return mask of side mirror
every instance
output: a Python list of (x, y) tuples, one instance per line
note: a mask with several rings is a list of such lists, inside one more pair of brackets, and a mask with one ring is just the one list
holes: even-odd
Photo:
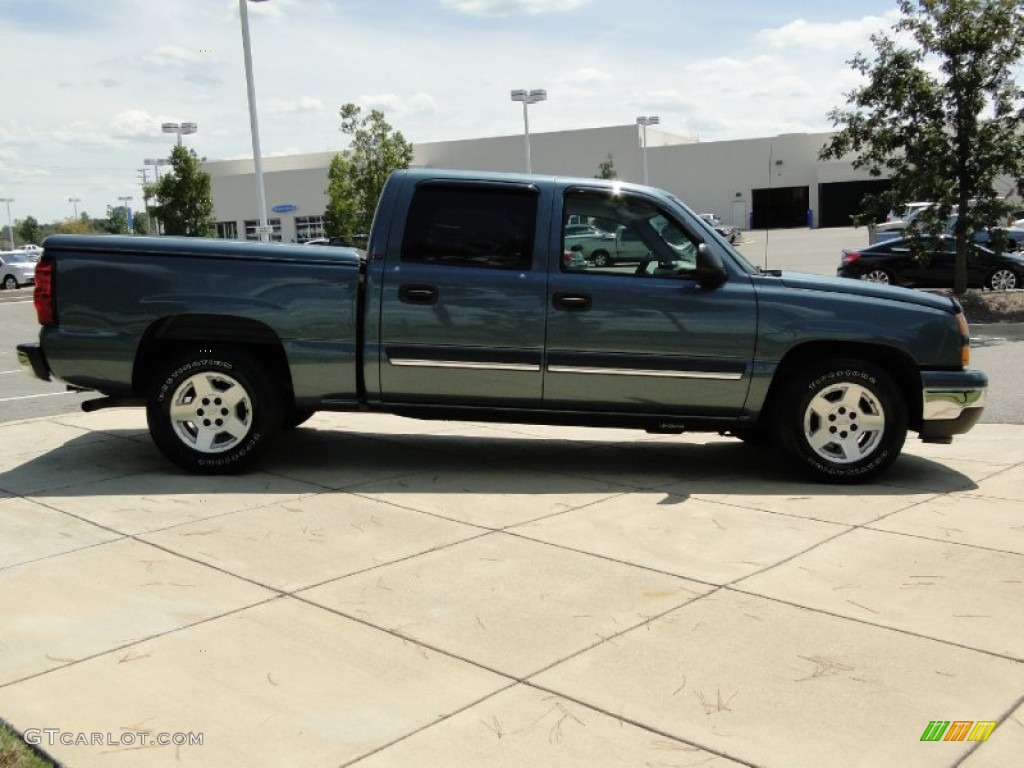
[(728, 280), (728, 272), (720, 255), (717, 251), (711, 249), (704, 243), (700, 243), (697, 249), (697, 265), (691, 276), (706, 288), (715, 288)]

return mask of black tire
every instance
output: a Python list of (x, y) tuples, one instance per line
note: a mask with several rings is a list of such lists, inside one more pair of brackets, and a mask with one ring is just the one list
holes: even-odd
[(1016, 272), (1008, 268), (997, 268), (987, 275), (985, 282), (985, 287), (995, 291), (1010, 290), (1020, 287), (1020, 279)]
[(865, 481), (881, 473), (898, 457), (905, 441), (908, 421), (906, 405), (898, 386), (884, 370), (868, 362), (852, 359), (837, 359), (809, 365), (798, 371), (785, 386), (781, 398), (778, 424), (780, 444), (800, 468), (818, 480), (835, 483), (856, 483)]
[(151, 437), (164, 455), (180, 467), (197, 474), (225, 474), (243, 471), (259, 459), (272, 442), (282, 423), (281, 399), (276, 389), (268, 382), (264, 371), (246, 354), (235, 349), (215, 349), (211, 351), (189, 353), (162, 369), (155, 379), (147, 401), (147, 420)]
[(593, 253), (591, 257), (595, 266), (600, 267), (606, 267), (610, 262), (608, 253), (604, 251), (598, 251)]
[(11, 275), (6, 275), (3, 280), (3, 288), (6, 290), (12, 290), (16, 289), (20, 287), (15, 276)]
[(317, 412), (313, 409), (307, 409), (292, 407), (285, 415), (283, 421), (283, 429), (292, 429), (297, 427), (304, 423)]
[(739, 439), (748, 445), (759, 448), (772, 446), (774, 442), (774, 437), (769, 429), (760, 425), (759, 426), (746, 428), (740, 428), (729, 430), (728, 435), (735, 437)]

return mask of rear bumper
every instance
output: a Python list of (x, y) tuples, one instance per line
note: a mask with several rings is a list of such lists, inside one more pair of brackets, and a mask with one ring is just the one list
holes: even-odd
[(952, 436), (967, 433), (979, 420), (985, 407), (988, 379), (983, 372), (972, 370), (958, 371), (930, 371), (922, 373), (922, 389), (923, 403), (921, 428), (919, 432), (921, 440), (943, 442), (951, 440)]
[(43, 351), (38, 343), (25, 343), (17, 345), (16, 349), (18, 362), (23, 371), (29, 375), (44, 381), (51, 381), (50, 370)]

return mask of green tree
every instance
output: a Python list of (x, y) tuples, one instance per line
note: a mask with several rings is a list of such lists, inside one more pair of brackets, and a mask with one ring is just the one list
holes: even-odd
[(133, 218), (133, 230), (135, 234), (144, 235), (149, 234), (150, 230), (150, 218), (146, 211), (139, 211), (134, 213)]
[(146, 187), (145, 194), (156, 200), (156, 205), (150, 205), (150, 214), (162, 222), (166, 234), (199, 237), (212, 237), (215, 231), (210, 176), (201, 170), (200, 160), (195, 151), (181, 146), (175, 146), (170, 153), (171, 171), (164, 174), (158, 183)]
[(595, 176), (595, 178), (612, 180), (610, 179), (617, 179), (618, 175), (614, 165), (612, 153), (609, 153), (606, 159), (599, 164), (598, 168), (598, 172)]
[(112, 234), (116, 234), (121, 235), (130, 233), (130, 229), (128, 223), (127, 210), (124, 206), (108, 207), (108, 218), (102, 223), (102, 231)]
[(874, 60), (858, 54), (849, 63), (866, 81), (847, 95), (848, 106), (830, 111), (829, 118), (839, 130), (820, 152), (822, 160), (854, 155), (854, 168), (866, 168), (872, 176), (891, 175), (891, 190), (867, 199), (860, 221), (875, 219), (910, 200), (929, 200), (936, 204), (919, 217), (921, 231), (938, 232), (950, 214), (960, 211), (954, 230), (957, 253), (953, 286), (955, 294), (965, 293), (970, 236), (975, 230), (1003, 222), (1009, 206), (995, 191), (997, 179), (1008, 177), (1024, 190), (1024, 93), (1014, 82), (1014, 70), (1024, 55), (1024, 4), (1017, 0), (899, 0), (900, 20), (892, 27), (893, 38), (880, 33), (873, 36)]
[(325, 233), (330, 237), (338, 237), (353, 243), (368, 235), (374, 212), (386, 179), (393, 170), (409, 168), (413, 155), (413, 147), (402, 134), (386, 122), (384, 112), (372, 109), (367, 116), (361, 116), (361, 108), (349, 103), (342, 106), (339, 112), (342, 120), (340, 131), (350, 138), (349, 147), (333, 158), (328, 171), (328, 204), (324, 216)]
[(21, 244), (32, 243), (36, 244), (40, 243), (43, 237), (43, 228), (33, 216), (27, 216), (15, 229), (17, 235)]

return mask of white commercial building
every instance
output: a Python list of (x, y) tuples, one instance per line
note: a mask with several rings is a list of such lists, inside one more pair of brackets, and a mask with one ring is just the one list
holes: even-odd
[[(649, 184), (674, 193), (696, 211), (716, 213), (725, 221), (747, 229), (809, 226), (847, 226), (864, 193), (883, 190), (887, 183), (854, 169), (850, 161), (822, 161), (817, 158), (831, 133), (790, 134), (767, 138), (706, 142), (646, 127), (646, 147)], [(537, 174), (588, 177), (596, 176), (600, 164), (611, 157), (619, 179), (640, 182), (643, 175), (642, 127), (633, 125), (530, 134), (532, 169)], [(277, 240), (300, 242), (323, 235), (322, 216), (326, 206), (327, 170), (335, 152), (262, 158), (269, 218)], [(210, 175), (218, 237), (256, 239), (258, 217), (252, 159), (208, 162), (203, 166)], [(415, 144), (413, 166), (423, 167), (520, 172), (525, 168), (524, 136), (518, 135)]]

